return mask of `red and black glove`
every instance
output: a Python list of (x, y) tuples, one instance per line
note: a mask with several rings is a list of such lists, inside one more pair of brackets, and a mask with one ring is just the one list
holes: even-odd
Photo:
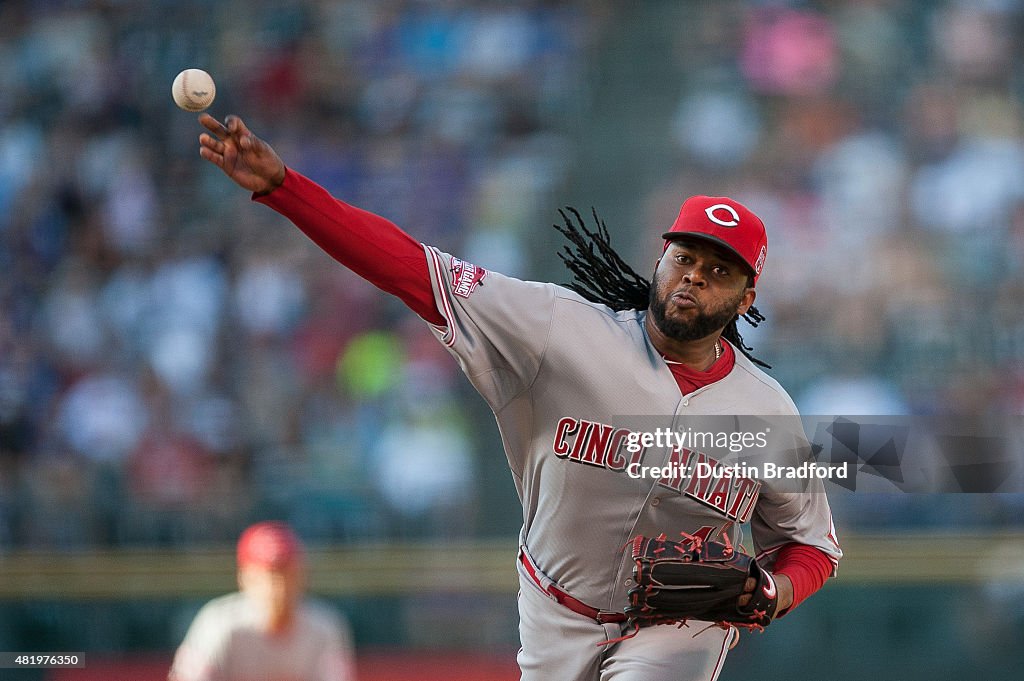
[[(689, 536), (682, 541), (670, 541), (663, 536), (653, 538), (638, 536), (632, 541), (633, 575), (635, 586), (628, 591), (629, 605), (623, 610), (633, 625), (642, 626), (666, 623), (683, 623), (690, 619), (759, 630), (769, 625), (776, 613), (778, 592), (772, 575), (761, 568), (753, 557), (736, 550), (730, 545)], [(738, 602), (748, 578), (753, 578), (756, 583), (749, 602), (741, 607)]]

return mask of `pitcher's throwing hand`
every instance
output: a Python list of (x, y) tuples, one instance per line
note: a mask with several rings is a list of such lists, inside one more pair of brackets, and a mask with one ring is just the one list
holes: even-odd
[(252, 133), (239, 116), (229, 115), (223, 125), (211, 115), (203, 113), (199, 117), (199, 122), (210, 132), (200, 134), (200, 156), (218, 167), (230, 178), (243, 188), (258, 194), (266, 194), (282, 184), (285, 176), (285, 165), (271, 146)]

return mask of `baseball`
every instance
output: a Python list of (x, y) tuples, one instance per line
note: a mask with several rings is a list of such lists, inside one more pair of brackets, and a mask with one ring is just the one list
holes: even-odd
[(172, 95), (177, 106), (186, 111), (195, 112), (203, 111), (211, 105), (215, 97), (216, 87), (212, 77), (205, 71), (198, 69), (187, 69), (180, 72), (173, 81), (172, 88)]

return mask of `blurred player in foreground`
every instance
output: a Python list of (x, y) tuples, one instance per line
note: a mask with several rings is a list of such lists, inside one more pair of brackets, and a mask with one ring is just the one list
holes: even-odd
[(787, 493), (742, 476), (709, 484), (691, 476), (671, 480), (631, 475), (632, 466), (665, 466), (673, 457), (712, 460), (707, 453), (661, 446), (630, 451), (624, 446), (630, 431), (614, 424), (621, 414), (641, 414), (666, 426), (695, 415), (796, 416), (796, 407), (780, 384), (759, 369), (736, 330), (736, 319), (762, 320), (752, 305), (767, 252), (767, 235), (761, 220), (741, 204), (726, 197), (693, 196), (685, 201), (676, 222), (661, 236), (663, 247), (650, 282), (630, 270), (609, 246), (606, 233), (577, 229), (568, 216), (565, 235), (578, 246), (576, 257), (565, 260), (582, 288), (518, 280), (465, 261), (417, 241), (388, 220), (341, 201), (288, 166), (235, 115), (222, 123), (203, 113), (200, 155), (263, 203), (287, 217), (340, 263), (410, 306), (455, 358), (495, 415), (523, 511), (519, 557), (520, 666), (523, 681), (714, 681), (738, 635), (738, 626), (694, 618), (683, 627), (656, 624), (628, 631), (627, 598), (634, 584), (632, 555), (623, 549), (635, 537), (688, 536), (695, 542), (717, 538), (738, 546), (741, 525), (748, 522), (761, 571), (736, 592), (735, 608), (756, 604), (755, 617), (763, 624), (788, 612), (824, 584), (842, 556), (821, 481), (812, 482), (808, 492)]
[(306, 567), (303, 549), (298, 537), (287, 525), (277, 522), (260, 522), (246, 529), (238, 540), (237, 553), (239, 591), (213, 599), (199, 611), (176, 653), (168, 681), (355, 681), (354, 654), (348, 627), (344, 620), (327, 607), (305, 599)]

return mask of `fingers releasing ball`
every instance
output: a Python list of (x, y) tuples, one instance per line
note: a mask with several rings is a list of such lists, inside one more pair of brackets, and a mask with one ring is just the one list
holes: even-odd
[(207, 109), (213, 102), (216, 92), (215, 84), (211, 76), (205, 71), (198, 69), (185, 69), (177, 75), (172, 85), (172, 97), (179, 108), (192, 112), (198, 112)]

